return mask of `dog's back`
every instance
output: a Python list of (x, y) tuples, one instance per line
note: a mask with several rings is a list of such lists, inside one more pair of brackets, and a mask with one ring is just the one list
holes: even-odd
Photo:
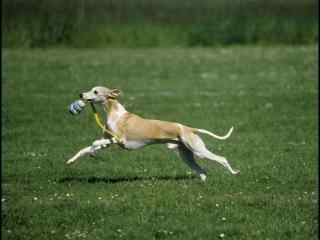
[(177, 123), (165, 121), (149, 119), (145, 119), (135, 114), (129, 113), (125, 116), (124, 116), (119, 123), (118, 127), (120, 136), (124, 137), (128, 140), (132, 140), (147, 139), (151, 140), (172, 139), (177, 139), (180, 134), (182, 125)]

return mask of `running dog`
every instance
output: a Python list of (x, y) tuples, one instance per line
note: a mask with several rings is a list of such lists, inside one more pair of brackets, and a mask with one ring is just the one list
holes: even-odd
[(205, 181), (207, 177), (206, 171), (197, 164), (194, 157), (203, 158), (218, 162), (233, 174), (238, 174), (240, 170), (234, 170), (225, 158), (212, 153), (206, 147), (204, 143), (198, 134), (206, 134), (221, 140), (227, 139), (233, 131), (233, 126), (225, 136), (219, 136), (203, 129), (193, 128), (183, 125), (179, 123), (148, 119), (143, 118), (135, 114), (128, 112), (118, 100), (121, 92), (117, 89), (109, 89), (105, 87), (97, 86), (88, 91), (80, 94), (80, 98), (85, 102), (93, 104), (103, 104), (103, 109), (107, 112), (106, 126), (113, 134), (105, 134), (103, 138), (95, 141), (89, 146), (82, 149), (70, 159), (66, 161), (67, 165), (73, 163), (82, 156), (89, 155), (94, 156), (97, 151), (113, 144), (117, 144), (123, 148), (128, 150), (141, 148), (147, 145), (154, 144), (167, 144), (168, 149), (173, 149), (178, 151), (180, 156), (191, 169), (199, 176), (202, 181)]

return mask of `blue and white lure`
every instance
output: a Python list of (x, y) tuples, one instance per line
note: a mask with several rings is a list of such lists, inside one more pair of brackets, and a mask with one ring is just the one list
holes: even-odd
[(85, 104), (82, 100), (78, 100), (70, 104), (69, 108), (69, 112), (74, 115), (77, 114), (79, 114), (85, 106)]

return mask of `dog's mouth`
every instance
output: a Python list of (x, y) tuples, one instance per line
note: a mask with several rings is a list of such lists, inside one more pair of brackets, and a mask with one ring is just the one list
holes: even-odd
[(82, 96), (81, 100), (85, 102), (92, 103), (94, 102), (94, 99), (92, 98), (83, 98)]
[(79, 95), (81, 100), (87, 102), (92, 102), (95, 100), (92, 98), (88, 98), (85, 93), (80, 93)]

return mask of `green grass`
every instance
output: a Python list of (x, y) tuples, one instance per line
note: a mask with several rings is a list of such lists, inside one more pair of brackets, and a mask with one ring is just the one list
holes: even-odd
[[(299, 47), (241, 47), (206, 49), (130, 49), (70, 50), (62, 49), (40, 50), (2, 50), (2, 220), (1, 231), (3, 239), (149, 239), (317, 239), (318, 225), (317, 157), (318, 153), (317, 118), (318, 97), (317, 82), (317, 46)], [(208, 170), (208, 181), (204, 184), (189, 174), (190, 169), (173, 153), (162, 146), (151, 146), (138, 151), (124, 151), (114, 146), (100, 153), (97, 159), (83, 158), (73, 166), (67, 167), (64, 162), (78, 150), (100, 137), (100, 130), (96, 127), (89, 107), (78, 116), (71, 116), (68, 112), (68, 104), (77, 99), (80, 91), (86, 90), (96, 85), (120, 88), (125, 93), (120, 101), (131, 111), (146, 117), (180, 122), (191, 126), (204, 128), (220, 134), (224, 134), (231, 125), (236, 126), (233, 135), (225, 142), (202, 136), (210, 150), (226, 157), (234, 168), (242, 170), (240, 175), (233, 176), (220, 166), (204, 160), (198, 162)]]

